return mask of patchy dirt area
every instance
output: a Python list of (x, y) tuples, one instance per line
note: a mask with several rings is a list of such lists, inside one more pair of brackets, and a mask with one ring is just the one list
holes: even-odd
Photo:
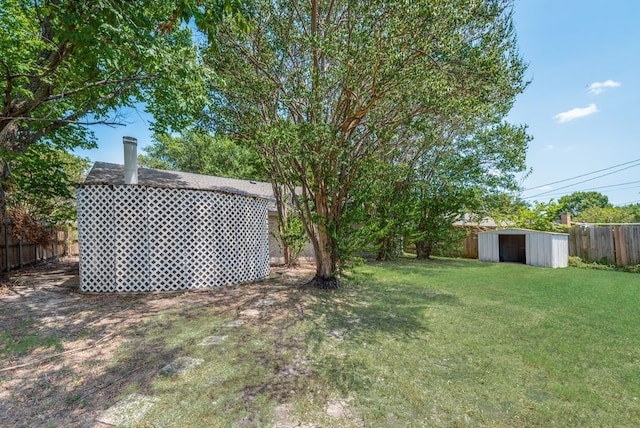
[(0, 287), (0, 426), (18, 427), (51, 426), (108, 427), (95, 419), (114, 403), (115, 397), (133, 383), (137, 385), (149, 384), (170, 357), (153, 359), (145, 357), (163, 351), (160, 345), (155, 349), (147, 343), (134, 357), (118, 363), (117, 370), (112, 363), (121, 344), (134, 348), (138, 340), (136, 326), (165, 310), (204, 307), (215, 308), (217, 313), (252, 322), (274, 322), (280, 314), (264, 302), (290, 302), (291, 293), (297, 293), (300, 285), (312, 278), (312, 265), (290, 270), (273, 267), (271, 276), (260, 283), (185, 292), (140, 294), (85, 294), (78, 292), (78, 259), (65, 259), (13, 274), (10, 287)]

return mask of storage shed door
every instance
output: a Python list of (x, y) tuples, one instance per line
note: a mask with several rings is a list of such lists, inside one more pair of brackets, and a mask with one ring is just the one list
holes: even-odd
[(499, 254), (500, 262), (513, 262), (526, 264), (526, 239), (524, 234), (520, 235), (499, 235)]

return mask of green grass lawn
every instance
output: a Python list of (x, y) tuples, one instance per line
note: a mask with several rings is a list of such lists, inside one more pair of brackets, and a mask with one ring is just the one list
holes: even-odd
[[(326, 426), (640, 426), (640, 276), (627, 273), (574, 269), (546, 269), (513, 264), (491, 264), (465, 260), (442, 259), (424, 262), (406, 260), (390, 263), (370, 263), (353, 270), (343, 288), (333, 292), (316, 290), (288, 291), (288, 304), (272, 309), (282, 313), (268, 322), (250, 323), (224, 333), (228, 338), (214, 349), (197, 345), (206, 334), (219, 334), (226, 320), (205, 309), (164, 313), (141, 328), (146, 340), (206, 361), (181, 378), (157, 378), (145, 392), (160, 398), (142, 426), (273, 426), (277, 404), (290, 403), (287, 416), (295, 422)], [(337, 417), (326, 414), (332, 402), (345, 410)]]

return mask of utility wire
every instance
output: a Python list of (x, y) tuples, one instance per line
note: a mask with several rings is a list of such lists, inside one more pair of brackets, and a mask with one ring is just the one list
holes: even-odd
[[(610, 185), (583, 189), (575, 190), (576, 192), (581, 191), (579, 192), (584, 192), (597, 190), (614, 187), (636, 184), (640, 183), (640, 181), (633, 181), (631, 182), (621, 183)], [(546, 195), (549, 196), (563, 195), (567, 192), (559, 192)], [(630, 187), (619, 189), (612, 190), (612, 191), (619, 190), (624, 190), (633, 189), (639, 186), (630, 186)], [(549, 191), (555, 192), (558, 189), (553, 189)], [(532, 197), (524, 197), (521, 199), (528, 199)]]
[[(536, 189), (544, 187), (569, 181), (608, 170), (640, 161), (640, 159), (636, 159), (631, 161), (609, 167), (584, 174), (565, 179), (560, 180), (553, 182), (537, 186), (525, 189), (523, 191), (527, 191)], [(578, 184), (580, 183), (575, 183)]]
[[(621, 171), (629, 169), (635, 167), (640, 166), (640, 163), (633, 165), (614, 171), (594, 177), (589, 179), (574, 183), (569, 185), (554, 189), (534, 195), (526, 197), (528, 199), (533, 198), (551, 193), (555, 192), (559, 190), (564, 189), (571, 187), (603, 177), (617, 173)], [(606, 169), (611, 169), (610, 167)], [(591, 174), (586, 174), (589, 175)], [(566, 181), (568, 180), (563, 180)]]

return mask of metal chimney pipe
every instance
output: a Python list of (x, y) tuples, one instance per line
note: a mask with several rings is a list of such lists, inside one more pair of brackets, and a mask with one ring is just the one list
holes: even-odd
[(124, 155), (124, 184), (138, 184), (137, 152), (137, 139), (133, 137), (125, 136), (123, 137)]

